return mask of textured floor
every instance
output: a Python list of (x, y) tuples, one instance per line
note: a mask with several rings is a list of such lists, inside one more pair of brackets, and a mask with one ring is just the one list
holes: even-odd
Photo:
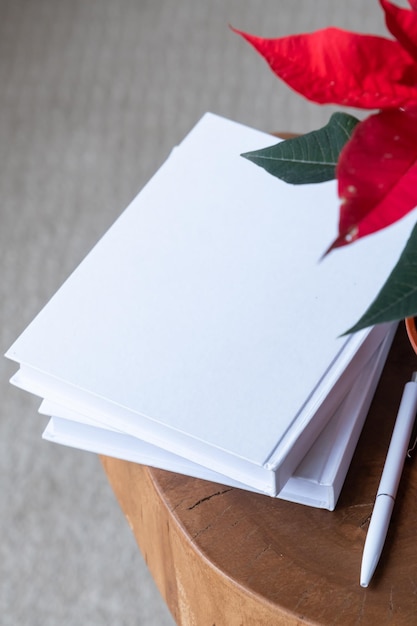
[[(137, 192), (169, 152), (207, 109), (265, 130), (311, 130), (327, 120), (330, 111), (305, 102), (278, 82), (258, 56), (228, 29), (228, 24), (269, 37), (315, 29), (331, 24), (362, 31), (381, 32), (384, 23), (376, 0), (261, 0), (0, 0), (0, 349), (2, 354)], [(95, 456), (45, 443), (40, 439), (45, 419), (37, 414), (37, 401), (7, 384), (14, 365), (0, 358), (0, 489), (0, 622), (2, 626), (169, 625), (173, 622), (153, 583)]]

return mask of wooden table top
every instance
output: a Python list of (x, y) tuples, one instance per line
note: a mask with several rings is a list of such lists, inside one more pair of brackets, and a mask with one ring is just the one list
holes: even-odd
[(358, 585), (362, 552), (373, 504), (403, 388), (417, 364), (417, 356), (413, 354), (402, 323), (396, 335), (360, 440), (335, 511), (320, 510), (106, 457), (102, 461), (110, 482), (157, 584), (177, 623), (182, 625), (213, 626), (295, 624), (400, 626), (417, 624), (417, 458), (406, 463), (384, 550), (378, 567), (369, 587), (365, 590)]

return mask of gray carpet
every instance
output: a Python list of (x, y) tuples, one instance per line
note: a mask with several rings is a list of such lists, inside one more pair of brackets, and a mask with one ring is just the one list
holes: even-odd
[[(319, 28), (331, 23), (356, 30), (380, 32), (384, 24), (377, 2), (320, 0), (7, 0), (0, 0), (0, 346), (2, 354), (137, 192), (169, 152), (207, 109), (264, 130), (311, 130), (327, 120), (330, 109), (308, 104), (279, 83), (255, 53), (228, 29), (228, 24), (269, 37)], [(7, 381), (16, 368), (1, 358), (0, 453), (1, 506), (0, 515), (0, 622), (3, 626), (172, 625), (172, 620), (151, 579), (96, 456), (56, 446), (40, 440), (46, 420), (37, 414), (38, 401), (11, 387)]]

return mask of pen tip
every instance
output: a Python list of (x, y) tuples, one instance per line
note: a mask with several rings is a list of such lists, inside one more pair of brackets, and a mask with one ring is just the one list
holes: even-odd
[(361, 581), (360, 584), (361, 587), (366, 588), (367, 588), (369, 583), (365, 581)]

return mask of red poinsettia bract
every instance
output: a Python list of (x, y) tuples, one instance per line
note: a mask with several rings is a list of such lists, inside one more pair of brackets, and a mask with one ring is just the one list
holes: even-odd
[(410, 9), (403, 9), (386, 0), (378, 0), (384, 12), (387, 28), (395, 39), (354, 33), (336, 28), (328, 28), (309, 34), (294, 35), (277, 39), (265, 39), (237, 31), (244, 38), (263, 56), (274, 72), (292, 88), (308, 99), (321, 104), (336, 104), (358, 108), (380, 110), (356, 126), (351, 138), (340, 154), (337, 170), (337, 174), (341, 204), (338, 236), (330, 249), (344, 245), (387, 226), (402, 217), (417, 205), (417, 0), (409, 0)]
[(417, 205), (417, 105), (407, 109), (389, 109), (372, 116), (356, 126), (351, 139), (342, 150), (337, 169), (338, 188), (341, 201), (339, 220), (339, 235), (330, 248), (335, 248), (388, 226), (405, 215)]

